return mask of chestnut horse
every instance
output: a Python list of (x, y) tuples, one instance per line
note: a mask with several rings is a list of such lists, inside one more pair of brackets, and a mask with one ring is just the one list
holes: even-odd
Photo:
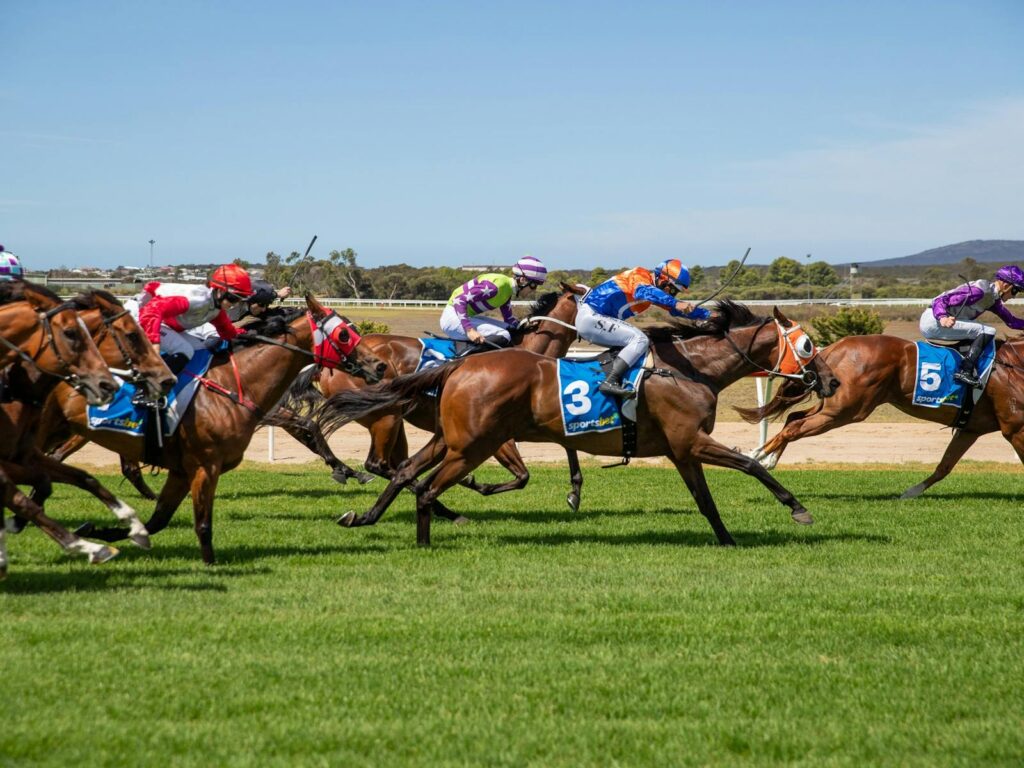
[[(560, 283), (560, 291), (542, 294), (528, 309), (529, 320), (513, 333), (512, 342), (516, 347), (549, 357), (564, 357), (577, 336), (574, 324), (580, 296), (586, 293), (587, 287)], [(377, 475), (390, 479), (396, 468), (410, 456), (403, 420), (423, 430), (434, 432), (436, 428), (436, 402), (429, 399), (405, 414), (398, 409), (385, 413), (379, 412), (357, 421), (369, 430), (371, 442), (364, 468)], [(361, 339), (366, 348), (389, 365), (384, 379), (390, 380), (415, 371), (419, 363), (422, 346), (418, 338), (387, 334), (369, 334)], [(311, 387), (297, 393), (290, 405), (290, 412), (307, 411), (320, 405), (324, 398), (336, 393), (366, 388), (366, 381), (337, 370), (320, 372), (319, 391)], [(496, 449), (495, 459), (513, 475), (513, 479), (503, 484), (481, 484), (469, 475), (461, 484), (484, 495), (522, 489), (529, 482), (529, 472), (513, 440), (509, 440)], [(575, 450), (566, 449), (572, 488), (566, 501), (575, 512), (579, 508), (583, 478)], [(284, 427), (301, 441), (302, 427), (290, 418), (282, 419), (275, 413), (267, 421)], [(464, 521), (465, 517), (453, 516), (457, 520)]]
[[(114, 496), (89, 473), (62, 463), (37, 450), (39, 423), (42, 409), (38, 404), (52, 397), (59, 380), (49, 376), (33, 388), (31, 372), (18, 364), (8, 375), (11, 386), (33, 394), (2, 405), (10, 422), (18, 425), (19, 431), (6, 447), (0, 447), (0, 458), (16, 460), (36, 474), (18, 482), (33, 485), (32, 500), (42, 507), (51, 493), (53, 482), (70, 484), (89, 492), (103, 502), (119, 520), (129, 524), (132, 542), (147, 550), (150, 545), (147, 531), (132, 508)], [(171, 391), (177, 380), (152, 346), (130, 313), (109, 292), (97, 290), (77, 296), (69, 302), (78, 313), (108, 367), (117, 371), (124, 378), (145, 387), (154, 400)], [(16, 514), (8, 524), (8, 532), (20, 532), (28, 520)]]
[[(769, 469), (774, 468), (789, 442), (864, 420), (880, 405), (888, 402), (909, 416), (951, 426), (957, 417), (957, 409), (950, 407), (929, 408), (912, 404), (917, 376), (916, 368), (917, 356), (915, 343), (887, 335), (848, 336), (823, 349), (820, 354), (845, 384), (840, 393), (812, 409), (790, 413), (782, 430), (751, 455)], [(937, 468), (928, 478), (905, 491), (900, 498), (914, 498), (947, 476), (959, 460), (980, 436), (999, 430), (1011, 444), (1020, 459), (1024, 462), (1024, 412), (1019, 405), (1024, 399), (1024, 338), (1000, 343), (986, 389), (977, 402), (967, 425), (955, 432)], [(756, 419), (780, 414), (798, 399), (786, 383), (763, 409), (750, 411), (749, 415)]]
[[(350, 322), (325, 309), (311, 295), (306, 296), (308, 314), (300, 311), (288, 322), (279, 317), (266, 325), (258, 343), (231, 354), (218, 355), (193, 400), (174, 433), (164, 438), (160, 464), (169, 474), (146, 527), (152, 535), (163, 529), (189, 491), (192, 496), (195, 529), (204, 562), (211, 564), (215, 561), (213, 545), (213, 504), (220, 475), (238, 466), (260, 420), (279, 400), (303, 367), (312, 362), (314, 338), (311, 322), (338, 349), (351, 343)], [(89, 431), (84, 400), (63, 390), (56, 399), (62, 414), (47, 413), (67, 419), (73, 431), (137, 463), (143, 461), (143, 439), (110, 431)], [(386, 365), (357, 345), (340, 361), (348, 370), (378, 380)], [(88, 523), (78, 532), (108, 541), (121, 540), (128, 532), (121, 528), (99, 529)], [(53, 435), (55, 427), (50, 424), (40, 432)]]
[[(704, 477), (703, 463), (738, 469), (755, 477), (789, 508), (794, 521), (807, 525), (814, 521), (804, 507), (757, 462), (715, 441), (710, 435), (714, 426), (718, 392), (740, 378), (758, 370), (798, 378), (827, 397), (839, 386), (828, 366), (814, 355), (813, 344), (800, 327), (775, 310), (775, 319), (754, 317), (746, 307), (725, 300), (711, 319), (692, 327), (679, 322), (646, 331), (653, 343), (654, 373), (645, 383), (637, 409), (637, 457), (666, 456), (673, 462), (722, 545), (735, 543), (723, 524)], [(557, 361), (514, 349), (473, 358), (465, 358), (376, 387), (334, 395), (325, 402), (325, 419), (345, 420), (365, 416), (381, 408), (408, 407), (429, 388), (440, 387), (440, 433), (397, 471), (388, 487), (365, 517), (348, 519), (351, 525), (375, 523), (400, 490), (428, 467), (441, 463), (423, 482), (417, 484), (417, 542), (429, 546), (431, 513), (437, 497), (483, 461), (505, 440), (559, 443), (567, 448), (600, 455), (622, 455), (622, 430), (567, 436), (563, 433)]]
[[(74, 391), (81, 390), (83, 399), (98, 406), (109, 402), (117, 390), (117, 385), (71, 302), (66, 304), (45, 287), (19, 281), (0, 285), (0, 366), (18, 362), (17, 369), (31, 371), (31, 382), (10, 386), (11, 367), (4, 371), (4, 385), (10, 397), (34, 401), (40, 397), (42, 388), (51, 386), (51, 381), (62, 381)], [(80, 539), (46, 516), (41, 507), (17, 489), (15, 484), (30, 482), (35, 468), (24, 465), (17, 454), (19, 439), (25, 428), (5, 409), (0, 412), (0, 433), (5, 437), (0, 449), (0, 579), (7, 572), (6, 527), (3, 523), (3, 507), (7, 506), (34, 522), (67, 551), (86, 555), (92, 563), (104, 562), (117, 554), (117, 550)]]

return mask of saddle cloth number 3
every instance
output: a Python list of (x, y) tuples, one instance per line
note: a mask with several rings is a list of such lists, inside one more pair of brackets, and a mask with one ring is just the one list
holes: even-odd
[(569, 396), (570, 401), (565, 403), (565, 408), (567, 412), (574, 416), (578, 416), (586, 413), (590, 411), (592, 407), (592, 402), (588, 395), (590, 391), (589, 384), (581, 380), (574, 380), (563, 389), (563, 395)]

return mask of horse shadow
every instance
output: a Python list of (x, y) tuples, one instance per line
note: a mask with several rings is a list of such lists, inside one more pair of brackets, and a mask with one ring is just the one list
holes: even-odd
[[(515, 545), (561, 546), (584, 543), (618, 546), (662, 546), (697, 547), (719, 546), (712, 532), (682, 530), (670, 532), (644, 532), (632, 534), (619, 534), (559, 533), (536, 536), (502, 536), (497, 538), (504, 544)], [(828, 544), (850, 542), (891, 543), (891, 537), (877, 534), (828, 533), (807, 533), (800, 535), (769, 531), (738, 531), (732, 530), (738, 548), (819, 546)]]
[[(131, 566), (127, 568), (119, 568), (116, 561), (99, 567), (94, 566), (58, 573), (41, 570), (37, 567), (20, 569), (15, 565), (4, 582), (0, 583), (0, 594), (19, 595), (37, 595), (53, 593), (80, 592), (95, 592), (113, 590), (138, 590), (149, 589), (179, 592), (228, 592), (228, 587), (224, 580), (261, 573), (270, 573), (269, 567), (257, 570), (232, 568), (200, 571), (194, 568), (163, 568)], [(204, 582), (166, 583), (163, 579), (180, 576), (195, 577), (198, 572), (205, 577)]]

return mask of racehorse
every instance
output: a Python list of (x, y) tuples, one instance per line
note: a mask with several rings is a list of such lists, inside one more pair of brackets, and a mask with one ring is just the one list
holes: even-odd
[[(745, 306), (724, 300), (711, 320), (692, 326), (678, 322), (646, 331), (651, 339), (655, 373), (645, 381), (636, 416), (637, 440), (635, 456), (666, 456), (672, 461), (723, 546), (736, 543), (722, 522), (704, 477), (703, 463), (738, 469), (755, 477), (790, 509), (793, 520), (804, 525), (814, 522), (807, 510), (758, 463), (712, 439), (719, 390), (757, 370), (795, 378), (829, 397), (839, 385), (830, 369), (816, 355), (810, 337), (775, 308), (774, 319), (755, 317)], [(437, 497), (483, 461), (502, 441), (553, 442), (597, 455), (622, 455), (621, 430), (565, 436), (562, 424), (557, 361), (516, 349), (467, 358), (365, 390), (332, 395), (325, 403), (325, 419), (344, 420), (363, 417), (381, 408), (409, 407), (426, 389), (440, 388), (440, 433), (400, 468), (372, 509), (365, 516), (348, 520), (351, 525), (374, 524), (402, 487), (440, 460), (440, 465), (417, 486), (417, 542), (429, 546), (431, 513)]]
[[(168, 476), (146, 527), (152, 535), (163, 529), (186, 495), (192, 493), (194, 526), (204, 562), (211, 565), (215, 560), (213, 545), (213, 506), (219, 476), (240, 464), (253, 433), (267, 411), (275, 405), (303, 367), (313, 361), (325, 365), (336, 365), (375, 381), (384, 373), (385, 363), (362, 349), (349, 321), (326, 309), (310, 295), (306, 295), (307, 313), (299, 312), (291, 318), (273, 318), (256, 338), (256, 343), (231, 353), (216, 356), (192, 403), (173, 434), (165, 436), (159, 465), (168, 470)], [(66, 391), (58, 393), (57, 404), (74, 431), (138, 463), (143, 460), (143, 438), (110, 431), (89, 431), (84, 400)], [(87, 523), (78, 532), (108, 541), (122, 540), (127, 532), (124, 528), (99, 528)], [(332, 347), (334, 356), (320, 351), (324, 343)], [(56, 430), (50, 425), (44, 432), (49, 435)]]
[[(782, 430), (751, 455), (770, 469), (774, 467), (789, 443), (865, 419), (880, 405), (887, 403), (916, 418), (951, 426), (957, 416), (957, 409), (948, 407), (931, 408), (912, 404), (917, 377), (915, 343), (887, 335), (848, 336), (823, 349), (820, 354), (845, 384), (839, 394), (811, 409), (790, 413)], [(914, 498), (947, 476), (960, 459), (980, 436), (999, 430), (1011, 444), (1020, 459), (1024, 462), (1024, 412), (1019, 405), (1024, 399), (1024, 338), (1000, 343), (989, 381), (965, 427), (956, 430), (938, 466), (928, 478), (906, 490), (900, 498)], [(752, 409), (745, 414), (752, 419), (779, 415), (802, 398), (786, 382), (779, 390), (775, 398), (761, 409)]]
[[(513, 334), (512, 345), (548, 357), (564, 357), (577, 336), (574, 325), (579, 297), (587, 291), (586, 287), (562, 282), (559, 291), (546, 293), (538, 297), (528, 310), (530, 322), (525, 322)], [(398, 466), (408, 458), (409, 452), (404, 425), (404, 419), (423, 430), (434, 432), (436, 428), (436, 405), (431, 399), (404, 414), (396, 409), (390, 412), (379, 412), (357, 421), (369, 430), (371, 438), (369, 453), (364, 465), (367, 470), (382, 477), (390, 478)], [(385, 380), (414, 372), (419, 364), (422, 346), (418, 338), (387, 334), (368, 334), (361, 341), (371, 352), (388, 364)], [(311, 387), (293, 387), (294, 399), (289, 405), (292, 412), (313, 410), (332, 394), (366, 388), (367, 382), (341, 371), (321, 371), (319, 379), (320, 392)], [(515, 477), (504, 484), (481, 484), (469, 475), (461, 484), (484, 495), (522, 489), (529, 482), (529, 472), (513, 440), (509, 440), (496, 449), (494, 458)], [(572, 488), (566, 501), (574, 511), (578, 510), (583, 479), (576, 451), (566, 449)], [(304, 430), (292, 420), (279, 418), (275, 413), (267, 422), (286, 427), (300, 441)], [(463, 516), (451, 516), (456, 520), (465, 521)], [(492, 359), (488, 353), (482, 360)]]
[[(41, 507), (52, 492), (52, 482), (70, 484), (89, 492), (105, 504), (118, 519), (129, 524), (132, 542), (146, 550), (150, 546), (148, 533), (132, 508), (114, 496), (89, 473), (61, 462), (38, 451), (36, 444), (41, 439), (38, 428), (43, 407), (37, 404), (50, 400), (59, 380), (52, 377), (44, 377), (43, 381), (33, 385), (31, 373), (18, 365), (9, 374), (10, 384), (32, 394), (1, 406), (10, 422), (19, 425), (19, 431), (5, 447), (0, 447), (0, 458), (18, 461), (33, 474), (19, 482), (34, 486), (30, 498)], [(124, 378), (145, 387), (153, 400), (169, 393), (177, 380), (152, 346), (130, 313), (109, 292), (97, 290), (76, 296), (69, 302), (78, 314), (108, 367), (119, 372)], [(8, 524), (8, 531), (18, 533), (28, 521), (16, 514)]]
[[(109, 402), (117, 390), (116, 383), (72, 304), (63, 302), (47, 288), (19, 281), (0, 285), (0, 366), (18, 362), (17, 369), (31, 371), (31, 380), (27, 385), (11, 387), (10, 368), (5, 369), (3, 385), (13, 399), (35, 400), (41, 388), (50, 386), (51, 381), (62, 381), (73, 391), (81, 391), (83, 400), (98, 406)], [(16, 488), (16, 483), (29, 482), (35, 470), (20, 463), (17, 449), (24, 426), (4, 408), (0, 413), (0, 433), (6, 437), (0, 448), (0, 578), (7, 575), (6, 528), (3, 522), (3, 507), (7, 506), (34, 522), (67, 551), (84, 554), (94, 563), (104, 562), (117, 554), (116, 549), (84, 541), (47, 517), (40, 506)]]

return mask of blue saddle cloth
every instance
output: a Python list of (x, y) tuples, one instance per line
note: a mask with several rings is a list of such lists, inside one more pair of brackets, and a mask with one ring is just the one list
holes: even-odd
[[(619, 399), (600, 392), (597, 387), (604, 379), (604, 373), (598, 361), (576, 361), (558, 359), (558, 378), (564, 434), (568, 436), (592, 432), (605, 432), (621, 427), (621, 416)], [(623, 382), (628, 383), (636, 390), (643, 372), (643, 358), (631, 367), (623, 377)]]
[(416, 371), (439, 365), (453, 358), (456, 351), (456, 342), (452, 340), (431, 338), (421, 338), (419, 340), (422, 346), (420, 358)]
[[(964, 392), (970, 388), (953, 381), (953, 375), (958, 369), (963, 356), (953, 348), (935, 346), (926, 342), (917, 341), (917, 354), (916, 380), (913, 404), (936, 408), (942, 406), (961, 407)], [(980, 390), (983, 390), (991, 373), (995, 356), (995, 342), (993, 338), (982, 353), (977, 368), (981, 382)]]
[[(124, 381), (111, 403), (105, 406), (87, 406), (89, 428), (95, 430), (106, 430), (139, 436), (144, 434), (151, 409), (132, 403), (136, 393), (136, 385)], [(178, 381), (168, 397), (165, 434), (169, 435), (173, 433), (192, 400), (199, 386), (198, 376), (204, 375), (209, 369), (213, 354), (200, 348), (178, 376)]]

